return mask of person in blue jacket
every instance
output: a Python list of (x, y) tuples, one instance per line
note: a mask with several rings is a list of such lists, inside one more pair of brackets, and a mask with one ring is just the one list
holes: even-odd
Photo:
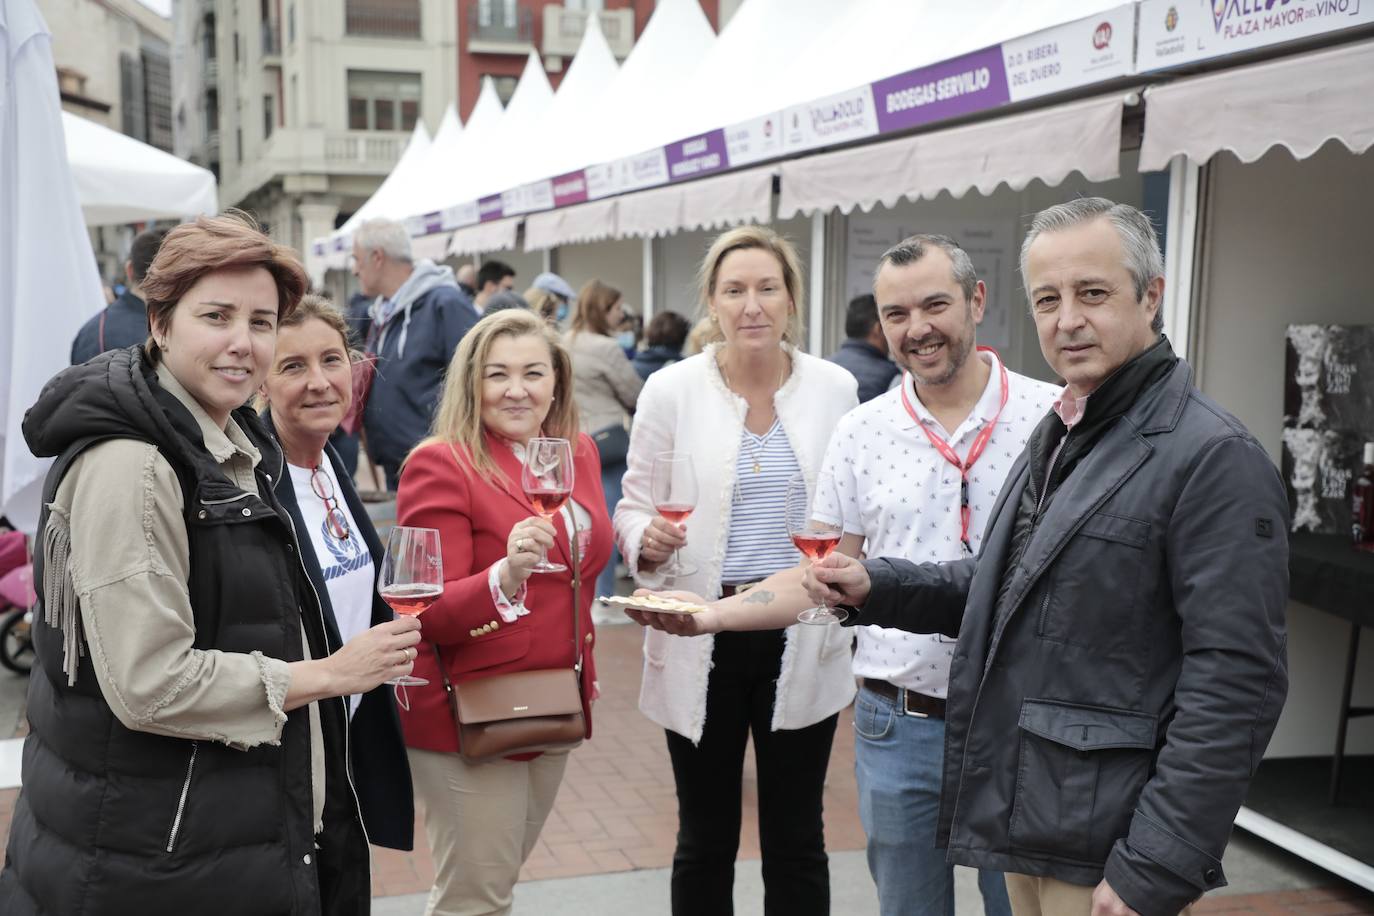
[(384, 219), (363, 221), (353, 237), (353, 272), (364, 295), (375, 296), (366, 348), (378, 361), (362, 420), (368, 453), (374, 464), (384, 467), (388, 490), (396, 490), (402, 462), (416, 444), (428, 434), (448, 363), (461, 339), (479, 318), (472, 302), (459, 287), (450, 268), (412, 257), (409, 235), (401, 223)]
[(129, 257), (124, 266), (128, 284), (114, 301), (84, 324), (73, 340), (71, 351), (71, 365), (79, 365), (104, 352), (114, 349), (123, 349), (145, 342), (149, 334), (149, 324), (146, 304), (142, 294), (141, 285), (166, 233), (163, 229), (145, 231), (135, 237), (131, 246)]

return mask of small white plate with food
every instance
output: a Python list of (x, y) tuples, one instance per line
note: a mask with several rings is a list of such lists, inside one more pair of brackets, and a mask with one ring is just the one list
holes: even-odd
[(650, 594), (646, 595), (622, 597), (602, 597), (597, 599), (609, 605), (615, 607), (663, 613), (682, 614), (696, 614), (705, 610), (705, 606), (663, 596)]

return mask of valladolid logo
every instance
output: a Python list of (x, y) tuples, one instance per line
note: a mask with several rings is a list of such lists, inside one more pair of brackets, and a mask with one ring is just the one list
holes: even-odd
[(1103, 22), (1098, 25), (1093, 34), (1093, 45), (1095, 49), (1100, 51), (1106, 49), (1110, 44), (1113, 30), (1110, 22)]
[(1179, 19), (1178, 12), (1175, 6), (1170, 6), (1165, 17), (1165, 24), (1167, 32), (1172, 32), (1176, 29)]

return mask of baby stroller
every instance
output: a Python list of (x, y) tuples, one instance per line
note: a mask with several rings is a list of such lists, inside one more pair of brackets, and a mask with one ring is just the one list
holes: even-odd
[(26, 537), (20, 532), (0, 529), (0, 665), (14, 672), (28, 675), (35, 658), (31, 636), (32, 608), (36, 601), (36, 594), (33, 587), (33, 574)]

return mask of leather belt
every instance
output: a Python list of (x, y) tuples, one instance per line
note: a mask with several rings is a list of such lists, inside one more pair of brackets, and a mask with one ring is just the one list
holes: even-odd
[(752, 582), (735, 585), (721, 585), (721, 597), (730, 597), (745, 592), (759, 584), (758, 582)]
[(944, 719), (946, 714), (946, 700), (922, 694), (912, 690), (900, 687), (883, 680), (863, 678), (863, 687), (893, 702), (905, 715), (922, 718)]

